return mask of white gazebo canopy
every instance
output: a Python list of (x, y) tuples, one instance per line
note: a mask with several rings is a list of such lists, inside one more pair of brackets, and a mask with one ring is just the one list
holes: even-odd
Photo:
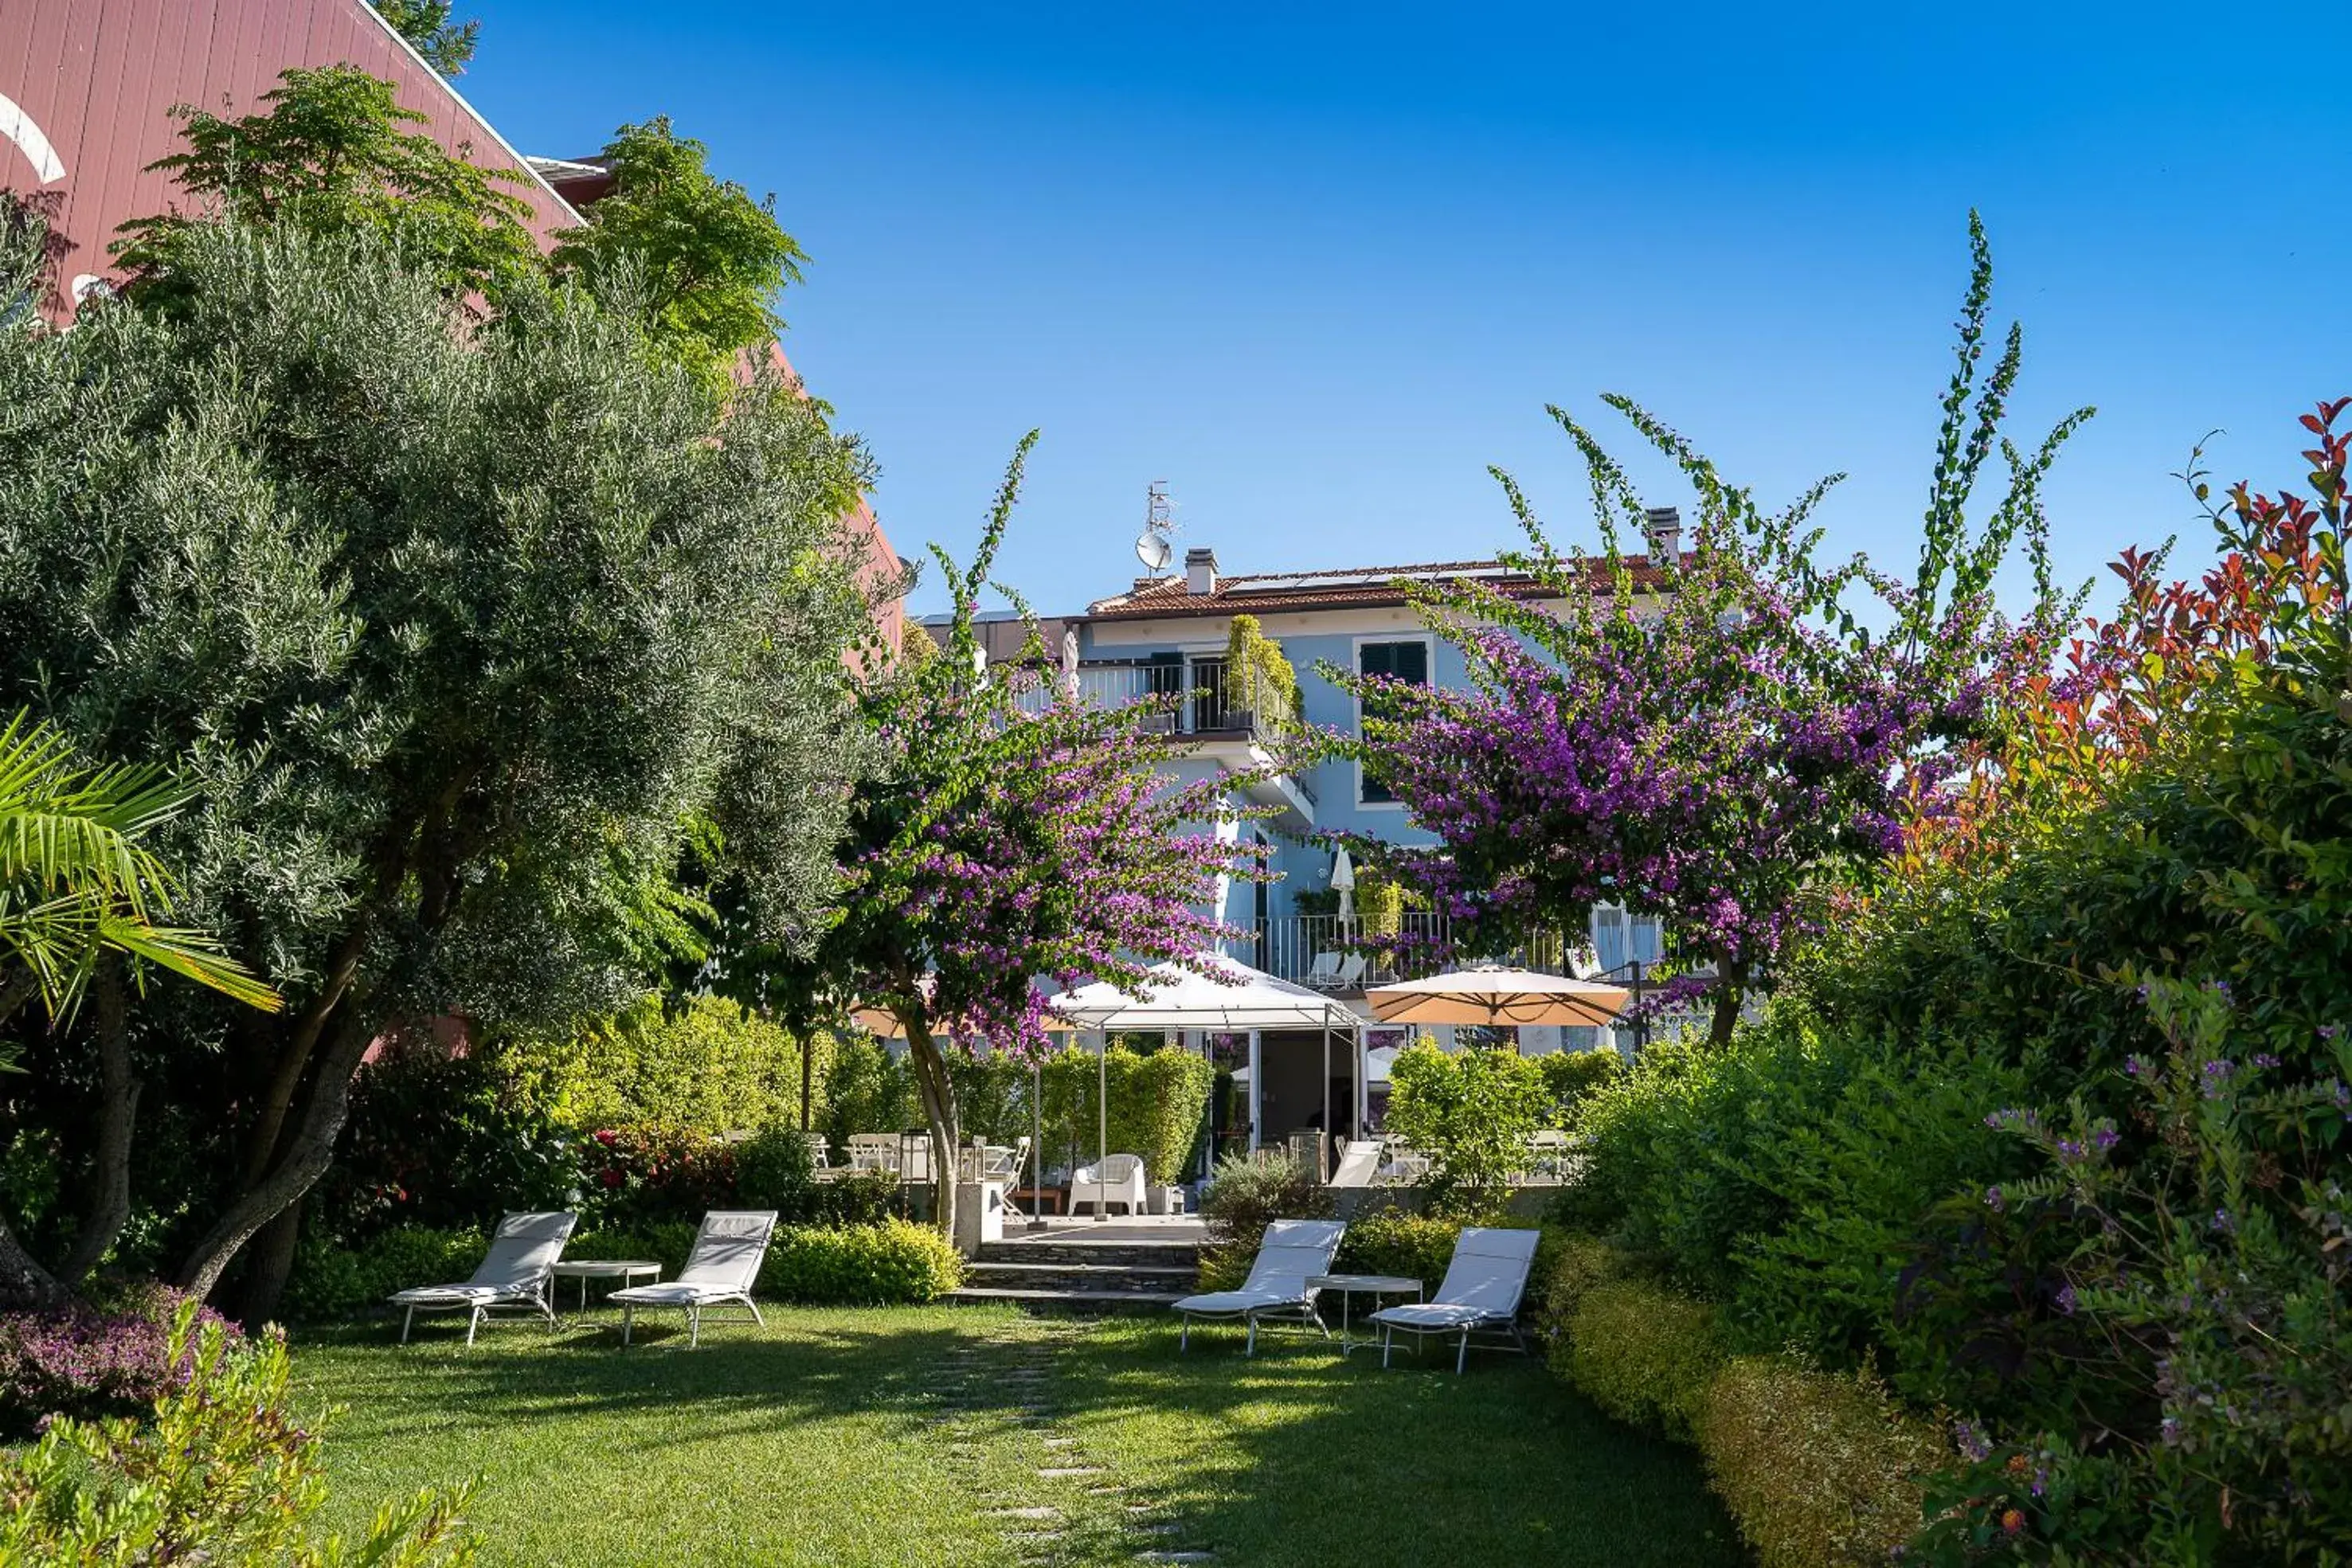
[(1218, 955), (1202, 953), (1197, 960), (1223, 977), (1222, 983), (1171, 961), (1152, 967), (1142, 997), (1131, 996), (1108, 982), (1096, 982), (1053, 998), (1047, 1005), (1054, 1015), (1076, 1028), (1108, 1030), (1188, 1030), (1234, 1032), (1264, 1030), (1353, 1028), (1363, 1020), (1342, 1002), (1305, 987), (1287, 982)]

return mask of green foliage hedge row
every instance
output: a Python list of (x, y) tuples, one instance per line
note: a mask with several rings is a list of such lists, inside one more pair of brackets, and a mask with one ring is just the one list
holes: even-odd
[[(832, 1227), (779, 1225), (758, 1279), (757, 1295), (801, 1304), (894, 1304), (934, 1301), (961, 1285), (962, 1263), (951, 1244), (929, 1228), (894, 1218), (875, 1223)], [(352, 1251), (306, 1242), (289, 1283), (285, 1308), (296, 1321), (327, 1321), (367, 1311), (403, 1287), (465, 1280), (487, 1248), (487, 1233), (475, 1229), (417, 1228), (389, 1230)], [(574, 1234), (563, 1250), (567, 1260), (646, 1259), (662, 1264), (665, 1278), (673, 1278), (688, 1259), (697, 1227), (691, 1222), (663, 1222), (623, 1229), (593, 1229)]]
[(648, 996), (629, 1009), (567, 1034), (518, 1037), (497, 1042), (488, 1050), (516, 1103), (535, 1109), (554, 1124), (581, 1132), (646, 1123), (719, 1135), (799, 1124), (803, 1051), (814, 1051), (813, 1092), (827, 1083), (834, 1041), (822, 1033), (803, 1043), (780, 1026), (716, 997), (695, 997), (666, 1009), (660, 998)]
[[(1031, 1101), (1043, 1082), (1044, 1166), (1066, 1170), (1095, 1161), (1102, 1131), (1097, 1110), (1102, 1078), (1108, 1076), (1108, 1152), (1139, 1155), (1153, 1185), (1173, 1185), (1184, 1179), (1203, 1129), (1215, 1070), (1191, 1051), (1165, 1048), (1146, 1053), (1114, 1045), (1103, 1062), (1095, 1052), (1072, 1047), (1034, 1068), (1004, 1056), (950, 1058), (959, 1113), (965, 1134), (1006, 1147), (1034, 1134), (1038, 1118)], [(909, 1070), (875, 1043), (845, 1042), (836, 1051), (827, 1085), (828, 1112), (822, 1127), (837, 1154), (852, 1134), (911, 1130), (922, 1124)]]
[(1765, 1568), (1885, 1563), (1919, 1530), (1927, 1486), (1956, 1465), (1952, 1448), (1931, 1423), (1905, 1410), (1885, 1390), (1865, 1377), (1826, 1375), (1783, 1355), (1728, 1356), (1714, 1308), (1661, 1282), (1638, 1260), (1592, 1236), (1572, 1234), (1552, 1239), (1540, 1290), (1551, 1366), (1611, 1416), (1696, 1446), (1717, 1489)]

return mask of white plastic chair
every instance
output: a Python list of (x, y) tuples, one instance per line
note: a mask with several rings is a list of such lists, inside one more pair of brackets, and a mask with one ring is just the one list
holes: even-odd
[(1388, 1365), (1394, 1332), (1404, 1332), (1419, 1337), (1459, 1335), (1456, 1374), (1463, 1372), (1472, 1334), (1507, 1335), (1512, 1346), (1524, 1355), (1528, 1349), (1516, 1321), (1540, 1236), (1537, 1230), (1468, 1227), (1462, 1231), (1445, 1277), (1435, 1297), (1427, 1303), (1402, 1304), (1375, 1312), (1366, 1321), (1382, 1325), (1382, 1366)]
[(1329, 1337), (1314, 1303), (1318, 1291), (1306, 1281), (1329, 1272), (1345, 1228), (1344, 1222), (1279, 1219), (1268, 1224), (1246, 1281), (1235, 1290), (1198, 1294), (1172, 1303), (1184, 1321), (1179, 1351), (1189, 1347), (1189, 1328), (1192, 1319), (1245, 1319), (1249, 1332), (1245, 1354), (1253, 1356), (1258, 1322), (1265, 1318), (1310, 1323)]
[(624, 1346), (630, 1344), (635, 1310), (638, 1307), (681, 1307), (687, 1312), (690, 1347), (698, 1344), (702, 1311), (715, 1305), (740, 1304), (747, 1308), (754, 1323), (764, 1324), (751, 1294), (777, 1220), (776, 1211), (710, 1211), (706, 1214), (684, 1268), (674, 1281), (613, 1291), (608, 1300), (624, 1305)]
[(898, 1134), (857, 1134), (849, 1135), (846, 1142), (851, 1168), (860, 1171), (897, 1173), (899, 1167), (901, 1140)]
[(1074, 1214), (1082, 1203), (1094, 1203), (1099, 1212), (1108, 1213), (1110, 1203), (1125, 1202), (1129, 1215), (1141, 1214), (1146, 1201), (1146, 1178), (1143, 1160), (1132, 1154), (1114, 1154), (1106, 1157), (1099, 1166), (1081, 1166), (1072, 1176), (1068, 1207)]
[(407, 1288), (389, 1297), (389, 1303), (405, 1308), (401, 1343), (408, 1343), (415, 1312), (467, 1310), (469, 1314), (467, 1343), (470, 1346), (481, 1323), (496, 1310), (520, 1310), (541, 1316), (551, 1329), (555, 1322), (551, 1303), (551, 1270), (576, 1225), (577, 1216), (572, 1212), (516, 1212), (502, 1216), (482, 1261), (467, 1282)]
[(1366, 1187), (1372, 1185), (1381, 1163), (1381, 1145), (1376, 1139), (1346, 1142), (1339, 1166), (1328, 1185), (1336, 1187)]
[(824, 1171), (831, 1168), (829, 1142), (822, 1132), (809, 1131), (802, 1134), (810, 1155), (812, 1170)]

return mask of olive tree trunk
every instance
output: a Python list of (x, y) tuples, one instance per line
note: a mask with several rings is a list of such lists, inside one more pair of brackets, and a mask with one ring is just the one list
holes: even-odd
[(958, 1186), (956, 1163), (960, 1144), (960, 1131), (952, 1082), (944, 1055), (921, 1014), (911, 1010), (898, 1015), (908, 1039), (910, 1065), (930, 1134), (934, 1224), (952, 1241), (956, 1234)]

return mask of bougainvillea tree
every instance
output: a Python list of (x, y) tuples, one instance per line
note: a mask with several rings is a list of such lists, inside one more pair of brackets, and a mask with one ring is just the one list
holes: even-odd
[[(1806, 519), (1836, 479), (1822, 480), (1782, 512), (1767, 513), (1674, 432), (1623, 397), (1605, 400), (1677, 466), (1697, 494), (1691, 549), (1629, 556), (1646, 514), (1627, 476), (1590, 430), (1552, 408), (1590, 468), (1601, 552), (1557, 549), (1515, 483), (1496, 470), (1530, 546), (1502, 558), (1538, 584), (1526, 599), (1471, 580), (1407, 587), (1425, 622), (1465, 653), (1470, 687), (1446, 691), (1327, 667), (1363, 702), (1363, 737), (1349, 745), (1440, 841), (1406, 849), (1345, 835), (1357, 855), (1391, 867), (1448, 918), (1446, 946), (1458, 955), (1510, 951), (1534, 930), (1580, 930), (1596, 903), (1663, 917), (1685, 978), (1664, 990), (1668, 998), (1712, 989), (1714, 1037), (1723, 1039), (1816, 894), (1867, 870), (1901, 845), (1906, 817), (1979, 757), (1976, 745), (2001, 725), (2006, 696), (2039, 668), (2077, 606), (2052, 589), (2039, 486), (2063, 442), (2091, 411), (2070, 414), (2029, 455), (1999, 435), (2021, 356), (2019, 330), (1979, 382), (1991, 269), (1980, 225), (1971, 223), (1975, 263), (1942, 423), (1916, 576), (1906, 583), (1857, 557), (1835, 566), (1816, 559), (1821, 535)], [(2037, 591), (2032, 612), (2014, 623), (1995, 608), (1993, 578), (2021, 546)], [(1998, 446), (2010, 468), (2006, 493), (1980, 523), (1968, 515), (1979, 475)]]
[(1139, 993), (1150, 967), (1167, 960), (1213, 972), (1199, 955), (1236, 934), (1215, 913), (1222, 878), (1263, 876), (1261, 852), (1236, 831), (1251, 810), (1232, 804), (1242, 779), (1230, 774), (1181, 784), (1162, 769), (1182, 743), (1137, 722), (1136, 709), (1090, 706), (1058, 688), (1039, 641), (1012, 667), (990, 667), (972, 628), (977, 603), (1010, 517), (1034, 432), (1018, 450), (970, 567), (932, 548), (952, 595), (953, 620), (941, 657), (888, 662), (864, 686), (857, 710), (874, 751), (854, 799), (838, 854), (843, 884), (839, 914), (803, 963), (842, 998), (888, 1010), (904, 1032), (932, 1145), (936, 1219), (953, 1234), (955, 1160), (961, 1135), (947, 1052), (988, 1044), (1024, 1058), (1044, 1051), (1050, 1021), (1034, 977), (1068, 986), (1097, 978)]

